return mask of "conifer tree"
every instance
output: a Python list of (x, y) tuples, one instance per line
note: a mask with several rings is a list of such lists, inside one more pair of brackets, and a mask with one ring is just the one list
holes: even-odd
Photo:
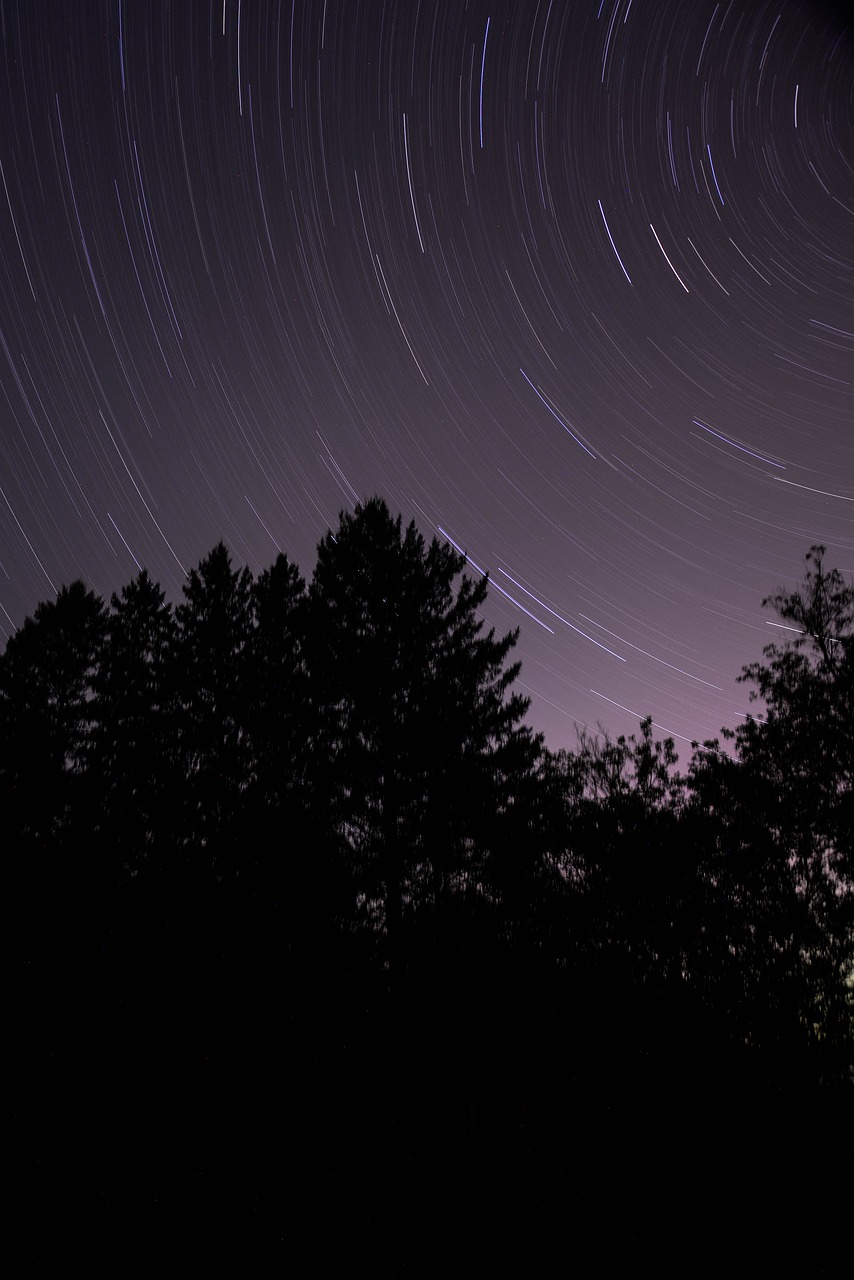
[(106, 644), (96, 682), (96, 721), (92, 766), (100, 794), (98, 836), (105, 864), (113, 867), (113, 874), (137, 876), (141, 871), (168, 873), (167, 851), (174, 851), (174, 806), (181, 789), (174, 744), (176, 727), (175, 691), (172, 668), (175, 658), (175, 624), (172, 610), (159, 585), (144, 570), (112, 597)]
[(99, 662), (105, 623), (104, 603), (79, 580), (61, 589), (55, 601), (39, 603), (34, 613), (10, 639), (0, 662), (0, 789), (7, 848), (31, 859), (22, 870), (34, 874), (44, 858), (62, 851), (68, 854), (65, 867), (55, 862), (54, 873), (64, 880), (67, 873), (85, 874), (80, 863), (69, 855), (77, 852), (76, 843), (84, 843), (90, 796), (87, 773), (92, 731), (92, 681)]
[(246, 715), (249, 738), (250, 782), (246, 797), (248, 819), (240, 872), (246, 893), (263, 896), (272, 909), (288, 913), (285, 927), (292, 938), (309, 931), (329, 886), (322, 872), (326, 816), (316, 808), (310, 781), (309, 759), (313, 744), (312, 717), (309, 701), (305, 643), (306, 599), (305, 584), (296, 566), (280, 553), (271, 567), (259, 576), (251, 588), (254, 622), (248, 658)]
[(305, 584), (297, 568), (281, 553), (271, 567), (263, 572), (253, 585), (254, 627), (249, 654), (248, 707), (252, 742), (254, 803), (273, 814), (287, 810), (301, 789), (304, 778), (308, 745), (308, 714), (305, 642)]
[(251, 595), (252, 578), (248, 569), (232, 570), (228, 549), (221, 541), (189, 574), (183, 589), (185, 599), (176, 609), (178, 657), (175, 670), (178, 683), (177, 744), (181, 768), (185, 778), (185, 801), (180, 834), (192, 862), (205, 849), (201, 862), (219, 879), (234, 872), (229, 853), (239, 845), (243, 800), (249, 783), (251, 758), (247, 721), (247, 672), (252, 628)]
[(489, 893), (491, 841), (496, 816), (510, 809), (521, 778), (530, 771), (540, 743), (522, 723), (528, 702), (509, 689), (520, 668), (506, 663), (518, 633), (497, 638), (478, 615), (487, 591), (487, 582), (462, 575), (465, 558), (435, 538), (428, 548), (412, 522), (406, 529), (376, 497), (341, 516), (338, 530), (322, 539), (310, 592), (310, 682), (318, 717), (318, 738), (315, 750), (342, 861), (352, 878), (352, 915), (349, 922), (382, 940), (380, 953), (390, 973), (400, 968), (403, 927), (425, 910), (446, 919), (451, 905), (465, 898), (471, 909)]

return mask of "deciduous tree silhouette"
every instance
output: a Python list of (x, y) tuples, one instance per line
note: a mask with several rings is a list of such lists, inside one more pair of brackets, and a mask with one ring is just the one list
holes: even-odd
[(765, 647), (764, 661), (747, 665), (741, 679), (756, 686), (751, 697), (764, 702), (764, 712), (724, 736), (735, 744), (735, 761), (713, 752), (695, 759), (691, 785), (703, 811), (703, 829), (715, 845), (708, 872), (730, 904), (727, 932), (739, 970), (730, 975), (740, 991), (753, 991), (745, 1002), (751, 1037), (798, 1039), (849, 1056), (854, 1048), (854, 825), (852, 818), (852, 777), (854, 773), (854, 590), (837, 570), (824, 569), (825, 547), (815, 546), (807, 553), (804, 581), (795, 591), (782, 590), (763, 601), (795, 628), (788, 640)]
[(576, 751), (558, 753), (549, 783), (558, 796), (556, 811), (563, 824), (563, 849), (552, 855), (555, 913), (563, 928), (551, 927), (560, 965), (572, 978), (574, 1014), (583, 1022), (579, 1033), (593, 1054), (621, 1062), (652, 1052), (664, 1059), (676, 1041), (690, 1033), (684, 1010), (692, 995), (694, 935), (700, 921), (696, 857), (683, 829), (684, 781), (676, 772), (677, 759), (673, 739), (655, 740), (651, 718), (642, 721), (639, 734), (612, 739), (603, 728), (596, 735), (582, 729)]
[(757, 686), (750, 696), (765, 702), (765, 716), (749, 720), (734, 733), (740, 759), (776, 791), (778, 818), (771, 826), (789, 841), (805, 887), (815, 879), (820, 887), (829, 874), (854, 887), (854, 847), (850, 836), (854, 828), (854, 732), (854, 585), (846, 584), (839, 570), (824, 570), (825, 547), (816, 544), (807, 555), (804, 581), (796, 591), (781, 590), (762, 601), (796, 629), (789, 640), (765, 647), (765, 661), (747, 666), (741, 679)]
[(786, 643), (769, 645), (764, 652), (765, 661), (747, 666), (742, 679), (756, 685), (754, 697), (764, 700), (765, 717), (750, 720), (735, 732), (738, 756), (753, 785), (755, 803), (761, 807), (778, 849), (792, 871), (799, 896), (807, 907), (812, 936), (801, 937), (799, 954), (810, 1001), (802, 1013), (808, 1032), (820, 1040), (841, 1041), (854, 1051), (854, 584), (846, 583), (840, 571), (824, 569), (825, 547), (815, 544), (807, 554), (804, 579), (796, 591), (780, 590), (762, 602), (797, 629)]

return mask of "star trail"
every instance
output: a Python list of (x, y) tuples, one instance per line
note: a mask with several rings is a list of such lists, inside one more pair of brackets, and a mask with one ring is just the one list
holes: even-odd
[(645, 714), (685, 745), (738, 723), (750, 704), (734, 677), (776, 636), (761, 597), (798, 579), (809, 544), (826, 543), (828, 564), (854, 571), (854, 41), (840, 9), (806, 0), (580, 0), (174, 0), (0, 2), (3, 51), (0, 126), (0, 619), (3, 642), (58, 585), (80, 576), (106, 597), (145, 565), (176, 600), (186, 571), (223, 537), (237, 562), (262, 570), (282, 547), (309, 577), (319, 537), (359, 500), (379, 492), (395, 512), (467, 552), (472, 574), (490, 573), (487, 620), (499, 630), (520, 626), (521, 690), (532, 698), (530, 718), (552, 747), (574, 745), (576, 724), (631, 732)]

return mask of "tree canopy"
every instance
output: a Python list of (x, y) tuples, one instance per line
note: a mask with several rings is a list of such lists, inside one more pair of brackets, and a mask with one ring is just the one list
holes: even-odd
[(488, 585), (464, 575), (465, 558), (435, 538), (428, 548), (413, 523), (403, 530), (401, 518), (393, 519), (385, 503), (375, 499), (342, 516), (338, 531), (322, 540), (309, 593), (309, 674), (320, 715), (317, 728), (336, 836), (351, 867), (365, 925), (382, 933), (388, 947), (396, 947), (404, 917), (426, 909), (437, 910), (451, 895), (483, 893), (495, 814), (505, 811), (540, 748), (524, 718), (528, 703), (510, 690), (519, 668), (506, 662), (518, 633), (497, 638), (478, 616)]
[(708, 1147), (729, 1130), (732, 1151), (745, 1153), (745, 1127), (766, 1107), (769, 1133), (789, 1133), (794, 1114), (839, 1113), (854, 1061), (854, 874), (852, 836), (852, 675), (854, 588), (812, 547), (801, 586), (768, 597), (789, 631), (743, 671), (756, 696), (756, 715), (697, 751), (681, 773), (673, 739), (656, 737), (650, 717), (630, 736), (583, 732), (574, 751), (550, 752), (531, 727), (512, 658), (517, 632), (499, 635), (483, 620), (489, 580), (467, 574), (465, 557), (438, 538), (428, 542), (376, 497), (345, 513), (322, 540), (308, 586), (284, 552), (259, 576), (237, 567), (221, 542), (191, 571), (175, 608), (144, 570), (105, 604), (80, 581), (63, 588), (11, 637), (0, 660), (0, 804), (14, 906), (13, 953), (24, 1006), (42, 1011), (42, 1063), (85, 1033), (99, 1062), (76, 1087), (97, 1114), (107, 1061), (115, 1062), (109, 1114), (128, 1112), (130, 1096), (153, 1099), (139, 1129), (179, 1112), (176, 1071), (207, 1099), (198, 1149), (212, 1141), (210, 1115), (253, 1099), (259, 1133), (274, 1095), (298, 1098), (297, 1149), (320, 1186), (334, 1168), (349, 1188), (372, 1159), (374, 1172), (424, 1166), (437, 1186), (451, 1164), (482, 1150), (480, 1176), (581, 1150), (594, 1159), (604, 1139), (629, 1162), (639, 1124), (678, 1137), (688, 1122)]

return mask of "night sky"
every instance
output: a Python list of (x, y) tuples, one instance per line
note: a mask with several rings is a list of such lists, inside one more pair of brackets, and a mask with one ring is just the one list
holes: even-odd
[(576, 723), (630, 732), (645, 713), (683, 743), (737, 725), (749, 702), (735, 675), (779, 632), (760, 598), (799, 579), (808, 545), (821, 540), (846, 574), (854, 566), (854, 36), (834, 7), (795, 0), (269, 0), (25, 0), (1, 4), (3, 57), (0, 97), (0, 615), (4, 641), (41, 600), (78, 575), (106, 597), (146, 566), (176, 600), (185, 574), (222, 537), (238, 562), (262, 570), (282, 547), (309, 577), (318, 540), (356, 500), (380, 492), (394, 512), (454, 542), (493, 582), (486, 616), (501, 632), (520, 625), (521, 687), (550, 746), (574, 745)]

